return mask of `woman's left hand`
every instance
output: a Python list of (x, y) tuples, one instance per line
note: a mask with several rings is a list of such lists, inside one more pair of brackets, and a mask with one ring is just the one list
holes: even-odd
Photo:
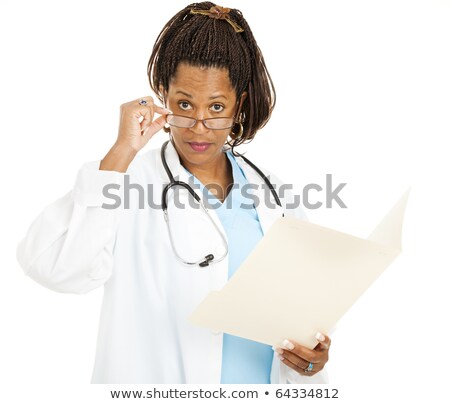
[[(295, 341), (283, 340), (283, 347), (272, 347), (278, 354), (279, 359), (285, 364), (296, 371), (299, 374), (307, 376), (311, 376), (317, 373), (323, 369), (328, 360), (328, 352), (330, 347), (331, 341), (329, 337), (318, 333), (316, 336), (319, 342), (317, 346), (312, 350), (301, 345)], [(312, 371), (304, 371), (310, 367), (310, 362), (312, 365)], [(323, 336), (323, 342), (321, 339)]]

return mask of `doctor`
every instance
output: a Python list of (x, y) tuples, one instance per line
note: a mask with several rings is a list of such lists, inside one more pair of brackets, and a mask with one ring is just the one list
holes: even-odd
[[(325, 383), (330, 337), (317, 333), (317, 346), (311, 350), (294, 341), (285, 340), (275, 347), (190, 325), (187, 321), (188, 316), (210, 291), (221, 289), (276, 219), (284, 215), (307, 219), (300, 207), (286, 209), (293, 196), (289, 192), (277, 193), (282, 183), (277, 177), (235, 152), (233, 147), (252, 140), (259, 129), (267, 123), (275, 103), (275, 92), (261, 52), (241, 12), (205, 3), (196, 3), (181, 10), (165, 25), (155, 44), (148, 66), (150, 85), (164, 107), (157, 105), (152, 97), (146, 96), (121, 105), (119, 133), (115, 143), (102, 160), (85, 163), (80, 169), (72, 190), (45, 208), (32, 224), (17, 249), (17, 258), (25, 273), (39, 283), (57, 292), (83, 294), (103, 285), (104, 291), (92, 383)], [(164, 146), (139, 155), (139, 151), (163, 128), (170, 136)], [(166, 209), (143, 203), (145, 199), (159, 199)], [(255, 191), (251, 200), (241, 190), (250, 184)], [(124, 202), (124, 196), (129, 202), (112, 205), (113, 200)], [(133, 189), (125, 196), (125, 185)], [(110, 189), (118, 190), (112, 199)], [(267, 198), (269, 183), (273, 189)], [(189, 184), (190, 190), (177, 182)], [(210, 209), (194, 209), (203, 205)]]

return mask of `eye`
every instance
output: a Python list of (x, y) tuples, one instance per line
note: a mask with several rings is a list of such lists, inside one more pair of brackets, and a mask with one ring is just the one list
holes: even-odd
[(213, 104), (212, 106), (212, 110), (215, 112), (222, 112), (224, 110), (224, 106), (220, 104)]
[(180, 101), (178, 104), (179, 108), (183, 110), (188, 110), (192, 109), (190, 104), (188, 103), (190, 102), (184, 101)]

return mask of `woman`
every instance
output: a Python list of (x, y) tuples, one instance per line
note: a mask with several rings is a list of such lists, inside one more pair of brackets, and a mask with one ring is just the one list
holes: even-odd
[[(285, 209), (291, 195), (285, 195), (273, 209), (263, 202), (244, 210), (242, 187), (256, 184), (259, 201), (266, 201), (262, 194), (265, 181), (246, 159), (233, 151), (235, 146), (252, 140), (259, 129), (267, 123), (275, 103), (275, 93), (261, 53), (247, 23), (239, 11), (204, 2), (192, 4), (179, 12), (166, 24), (156, 42), (148, 66), (150, 85), (164, 107), (158, 106), (150, 95), (122, 105), (118, 138), (102, 160), (87, 163), (80, 169), (73, 190), (46, 208), (31, 226), (26, 237), (18, 246), (17, 257), (26, 274), (46, 287), (59, 292), (84, 293), (104, 285), (104, 294), (92, 383), (326, 383), (324, 367), (328, 359), (329, 337), (318, 334), (318, 344), (313, 351), (287, 339), (275, 347), (193, 326), (187, 322), (188, 316), (210, 291), (221, 289), (275, 220), (284, 214), (305, 218), (301, 209)], [(203, 203), (216, 202), (207, 220), (203, 210), (195, 209), (190, 192), (181, 187), (166, 187), (169, 180), (177, 180), (197, 186)], [(142, 155), (136, 155), (162, 127), (171, 140), (161, 149), (153, 149)], [(162, 193), (162, 203), (167, 203), (167, 210), (144, 202), (144, 189), (150, 190), (146, 200), (155, 202)], [(278, 190), (281, 183), (274, 175), (270, 175), (273, 187)]]

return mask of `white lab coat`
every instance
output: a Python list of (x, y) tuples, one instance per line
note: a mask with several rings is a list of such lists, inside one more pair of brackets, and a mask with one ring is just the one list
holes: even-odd
[[(186, 319), (199, 303), (213, 290), (220, 290), (228, 280), (228, 258), (203, 269), (187, 267), (179, 262), (173, 254), (162, 210), (153, 208), (138, 209), (138, 192), (131, 190), (130, 209), (103, 209), (102, 203), (112, 204), (102, 193), (104, 185), (113, 183), (124, 184), (125, 173), (99, 170), (99, 160), (86, 163), (80, 168), (72, 191), (46, 207), (31, 225), (26, 236), (18, 245), (17, 258), (25, 274), (44, 286), (58, 292), (83, 294), (103, 285), (104, 293), (99, 326), (95, 363), (91, 383), (220, 383), (223, 334), (190, 325)], [(136, 156), (127, 171), (131, 183), (139, 183), (145, 188), (152, 183), (157, 196), (152, 198), (160, 203), (161, 189), (168, 181), (158, 148)], [(313, 376), (302, 376), (285, 365), (274, 356), (271, 373), (271, 383), (328, 383), (326, 368)], [(261, 202), (256, 208), (264, 234), (283, 211), (273, 200), (274, 209)], [(188, 175), (181, 165), (175, 147), (169, 142), (166, 152), (166, 160), (175, 178), (188, 182)], [(264, 180), (239, 156), (237, 160), (250, 183), (262, 185)], [(202, 243), (211, 237), (206, 234), (196, 234), (196, 228), (190, 228), (191, 239)], [(286, 210), (285, 215), (306, 219), (302, 207)], [(184, 231), (183, 215), (179, 215), (173, 225), (174, 231)], [(278, 190), (282, 182), (258, 164)], [(210, 209), (210, 214), (225, 236), (225, 232), (214, 209)], [(257, 190), (260, 201), (264, 201), (263, 190), (260, 185)], [(284, 207), (293, 194), (289, 193), (281, 200)], [(188, 198), (188, 193), (181, 191), (180, 198)], [(123, 185), (117, 193), (123, 199)], [(270, 328), (270, 317), (266, 324)]]

